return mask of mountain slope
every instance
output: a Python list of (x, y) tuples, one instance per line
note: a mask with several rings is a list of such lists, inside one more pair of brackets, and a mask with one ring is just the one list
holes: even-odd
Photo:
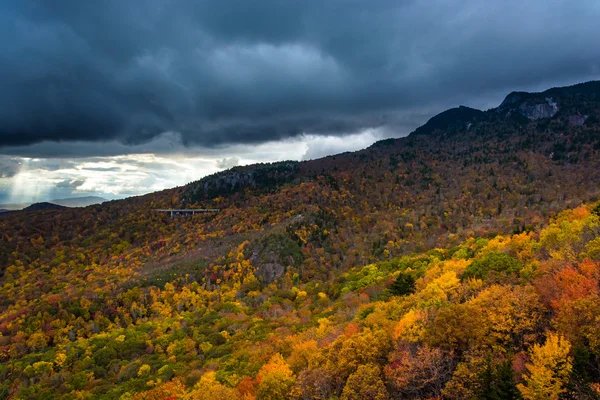
[[(364, 150), (291, 165), (283, 175), (278, 164), (260, 168), (273, 182), (269, 186), (249, 183), (234, 193), (222, 185), (222, 192), (207, 191), (226, 176), (240, 183), (255, 167), (245, 167), (243, 175), (233, 170), (202, 179), (182, 189), (182, 204), (189, 206), (219, 206), (225, 210), (215, 221), (226, 217), (231, 225), (250, 221), (257, 226), (270, 222), (281, 222), (283, 214), (302, 215), (312, 223), (296, 225), (301, 230), (329, 230), (330, 242), (338, 241), (360, 250), (359, 260), (342, 251), (335, 267), (350, 267), (356, 262), (376, 261), (382, 241), (393, 243), (388, 250), (393, 254), (451, 244), (452, 240), (478, 230), (482, 232), (519, 231), (548, 217), (567, 205), (598, 199), (599, 195), (597, 174), (599, 142), (597, 82), (576, 86), (582, 90), (582, 96), (574, 96), (572, 87), (565, 89), (565, 94), (556, 89), (540, 94), (532, 94), (507, 106), (482, 112), (458, 108), (436, 117), (407, 138), (384, 141)], [(531, 120), (518, 112), (522, 105), (544, 100), (551, 93), (561, 110), (552, 119)], [(568, 123), (576, 108), (573, 98), (581, 99), (587, 118), (583, 125)], [(329, 213), (327, 222), (317, 222), (318, 228), (314, 228), (315, 215), (321, 211)], [(368, 217), (359, 224), (352, 219)], [(339, 229), (344, 231), (345, 238), (339, 238)], [(317, 239), (315, 247), (324, 247)]]
[[(595, 310), (598, 249), (598, 208), (591, 204), (600, 198), (600, 84), (593, 82), (539, 93), (513, 93), (496, 109), (481, 111), (460, 107), (440, 114), (406, 138), (379, 142), (367, 149), (305, 162), (286, 162), (233, 168), (179, 188), (79, 209), (10, 213), (0, 217), (0, 333), (0, 358), (7, 366), (0, 370), (7, 391), (24, 398), (77, 391), (96, 397), (115, 398), (152, 390), (154, 398), (181, 397), (195, 386), (198, 392), (222, 391), (224, 397), (267, 395), (266, 382), (280, 383), (298, 397), (339, 396), (352, 375), (361, 372), (396, 395), (415, 398), (439, 395), (442, 387), (456, 398), (466, 398), (458, 387), (480, 387), (463, 379), (488, 374), (496, 385), (505, 373), (519, 375), (508, 390), (515, 390), (523, 372), (509, 366), (527, 363), (527, 351), (558, 327), (571, 344), (585, 348), (593, 382), (598, 381), (596, 348), (585, 335), (595, 323), (579, 321), (588, 331), (568, 330), (575, 322), (564, 318), (579, 306)], [(435, 393), (399, 385), (419, 376), (415, 362), (420, 358), (445, 367)], [(166, 207), (219, 208), (219, 213), (172, 219), (153, 210)], [(521, 320), (498, 333), (492, 329), (494, 318), (528, 305)], [(563, 275), (582, 283), (574, 294), (559, 283)], [(481, 333), (469, 318), (482, 314), (491, 319), (478, 321), (491, 330)], [(511, 299), (491, 314), (482, 312), (505, 298)], [(486, 371), (485, 348), (495, 350)], [(542, 289), (558, 284), (557, 295)], [(374, 345), (378, 353), (368, 353), (364, 344)], [(445, 385), (461, 373), (453, 388)], [(414, 365), (400, 374), (395, 367)], [(274, 371), (283, 371), (283, 375), (264, 378)], [(550, 222), (563, 209), (571, 210)], [(571, 303), (585, 297), (589, 303)]]
[(432, 134), (435, 130), (446, 131), (453, 127), (463, 128), (468, 124), (485, 114), (482, 111), (463, 106), (447, 110), (433, 117), (425, 124), (414, 131), (413, 135), (423, 134), (428, 135)]
[(60, 205), (48, 202), (41, 202), (37, 203), (34, 203), (29, 206), (24, 208), (23, 211), (33, 211), (52, 210), (60, 210), (65, 208), (66, 207)]
[[(516, 112), (522, 103), (516, 102), (477, 115), (477, 121), (469, 121), (462, 116), (444, 129), (436, 127), (430, 135), (415, 135), (374, 145), (368, 149), (301, 163), (292, 162), (233, 168), (179, 188), (126, 200), (109, 202), (84, 210), (69, 210), (52, 217), (55, 221), (47, 221), (53, 232), (38, 229), (47, 216), (16, 218), (26, 242), (29, 235), (41, 234), (46, 242), (52, 238), (88, 240), (117, 234), (118, 240), (137, 247), (169, 237), (173, 239), (162, 250), (166, 255), (178, 246), (178, 251), (197, 248), (203, 241), (202, 236), (225, 238), (232, 244), (241, 242), (245, 233), (260, 231), (277, 224), (288, 224), (290, 233), (313, 259), (316, 248), (327, 249), (327, 254), (338, 255), (328, 260), (312, 259), (323, 274), (331, 268), (346, 268), (380, 259), (386, 249), (391, 256), (409, 251), (449, 245), (477, 231), (481, 234), (528, 229), (566, 206), (579, 204), (600, 197), (597, 172), (599, 165), (598, 82), (529, 95), (529, 102), (552, 95), (562, 111), (550, 119), (530, 120)], [(150, 210), (160, 207), (202, 207), (223, 209), (217, 216), (198, 216), (193, 220), (168, 223)], [(569, 119), (577, 108), (577, 100), (588, 117), (583, 125), (569, 125)], [(7, 255), (15, 249), (18, 239), (2, 245), (7, 249), (0, 253), (0, 265), (6, 265)], [(12, 232), (12, 221), (5, 216), (6, 232)], [(341, 243), (357, 251), (342, 249)]]

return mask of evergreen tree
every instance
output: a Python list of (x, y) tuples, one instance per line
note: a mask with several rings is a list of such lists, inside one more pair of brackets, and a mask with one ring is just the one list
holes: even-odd
[(394, 296), (402, 296), (414, 293), (415, 291), (415, 280), (413, 276), (402, 272), (390, 286), (388, 290), (389, 290), (390, 294)]

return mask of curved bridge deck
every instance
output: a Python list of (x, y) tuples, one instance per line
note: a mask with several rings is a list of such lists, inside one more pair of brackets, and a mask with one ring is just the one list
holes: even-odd
[(220, 209), (157, 209), (154, 211), (159, 212), (169, 213), (171, 217), (172, 218), (182, 215), (183, 216), (192, 215), (196, 213), (215, 213), (220, 211)]

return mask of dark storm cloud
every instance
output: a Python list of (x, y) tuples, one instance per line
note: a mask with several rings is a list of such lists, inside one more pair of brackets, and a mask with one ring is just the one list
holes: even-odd
[[(22, 146), (50, 142), (119, 142), (121, 154), (166, 132), (178, 132), (184, 145), (196, 144), (206, 146), (274, 140), (305, 133), (324, 134), (346, 134), (372, 127), (403, 128), (404, 114), (466, 102), (479, 106), (510, 90), (597, 78), (600, 73), (599, 19), (600, 7), (597, 1), (422, 1), (373, 0), (255, 1), (149, 0), (144, 2), (110, 1), (26, 0), (0, 3), (0, 142), (0, 152), (9, 147), (12, 155)], [(95, 151), (104, 154), (101, 144)]]
[(20, 160), (16, 158), (0, 157), (0, 178), (10, 178), (14, 176), (19, 172), (21, 168), (21, 164)]

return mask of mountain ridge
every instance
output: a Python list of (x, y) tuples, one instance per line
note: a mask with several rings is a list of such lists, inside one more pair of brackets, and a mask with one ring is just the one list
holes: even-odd
[[(588, 112), (589, 102), (596, 104), (600, 103), (600, 81), (589, 81), (562, 87), (555, 87), (539, 92), (514, 91), (508, 94), (499, 106), (484, 111), (464, 106), (449, 109), (441, 112), (432, 117), (424, 124), (416, 129), (408, 135), (430, 134), (437, 130), (441, 131), (457, 124), (464, 128), (469, 123), (476, 122), (476, 118), (485, 119), (494, 119), (494, 113), (501, 114), (505, 118), (510, 118), (513, 112), (517, 112), (523, 116), (527, 117), (528, 111), (519, 108), (528, 102), (538, 105), (546, 106), (549, 98), (556, 97), (562, 104), (565, 99), (570, 103), (579, 95), (578, 101), (585, 100), (585, 104), (578, 110), (569, 105), (567, 109), (575, 115)], [(393, 138), (375, 142), (375, 146), (379, 143), (385, 143), (390, 144), (403, 138)], [(546, 114), (543, 118), (550, 119), (557, 114), (558, 111)]]
[(61, 210), (66, 208), (66, 207), (56, 204), (48, 202), (37, 202), (39, 203), (34, 203), (27, 207), (20, 211), (22, 211), (26, 212), (31, 211), (36, 211), (57, 210)]
[[(417, 136), (429, 137), (436, 134), (448, 137), (463, 134), (463, 139), (472, 137), (474, 132), (483, 130), (491, 124), (505, 124), (504, 130), (515, 134), (524, 133), (526, 124), (537, 123), (536, 129), (545, 129), (552, 124), (559, 125), (563, 128), (565, 124), (574, 127), (597, 124), (600, 116), (598, 110), (600, 103), (600, 81), (590, 81), (570, 86), (553, 88), (540, 92), (511, 92), (498, 107), (483, 111), (464, 106), (449, 109), (434, 116), (426, 123), (412, 132), (407, 137), (385, 139), (374, 143), (366, 149), (334, 155), (311, 161), (287, 162), (295, 165), (294, 170), (296, 174), (288, 174), (286, 179), (300, 179), (316, 175), (323, 170), (335, 168), (333, 160), (343, 158), (352, 158), (364, 154), (371, 149), (380, 149), (390, 146), (401, 146), (415, 142)], [(235, 170), (226, 170), (203, 178), (199, 181), (189, 183), (184, 187), (195, 186), (201, 181), (205, 187), (215, 185), (209, 181), (225, 175)], [(560, 109), (555, 112), (549, 111), (548, 96), (554, 96)], [(276, 163), (268, 164), (259, 164), (264, 173), (271, 167), (277, 170)], [(553, 153), (557, 156), (564, 153), (559, 145), (559, 151), (546, 150), (546, 155)], [(265, 178), (277, 181), (279, 175), (275, 172)], [(252, 174), (253, 165), (244, 167), (245, 174)], [(194, 202), (196, 193), (188, 197), (188, 202)], [(579, 107), (573, 101), (583, 101)], [(531, 110), (526, 104), (531, 104)]]

